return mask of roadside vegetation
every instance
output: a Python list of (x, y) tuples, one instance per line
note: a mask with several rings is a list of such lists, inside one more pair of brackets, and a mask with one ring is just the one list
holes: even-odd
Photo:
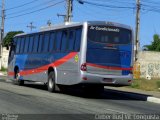
[(0, 71), (3, 72), (7, 72), (7, 68), (4, 68), (3, 65)]
[(160, 91), (160, 80), (158, 79), (153, 79), (149, 80), (143, 79), (134, 79), (134, 80), (131, 86), (129, 87), (133, 88), (140, 89), (148, 91)]
[(147, 48), (148, 51), (157, 51), (158, 52), (159, 51), (160, 53), (160, 36), (158, 34), (154, 34), (152, 43), (149, 45), (145, 45), (142, 47)]
[(3, 45), (2, 43), (3, 47), (8, 47), (11, 43), (13, 39), (14, 36), (21, 33), (25, 33), (22, 31), (10, 31), (12, 32), (8, 32), (3, 41)]

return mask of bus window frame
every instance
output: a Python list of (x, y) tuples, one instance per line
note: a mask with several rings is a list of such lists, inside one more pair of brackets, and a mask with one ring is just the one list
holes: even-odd
[[(38, 48), (37, 53), (39, 54), (43, 53), (43, 48), (42, 50), (43, 45), (42, 47), (44, 40), (44, 32), (40, 32), (42, 33), (39, 33), (39, 35), (38, 39), (39, 37), (38, 42)], [(40, 37), (42, 34), (42, 39), (41, 48), (39, 52), (40, 41)]]
[[(16, 42), (16, 54), (20, 54), (20, 50), (21, 40), (20, 42), (21, 37), (17, 37)], [(19, 44), (18, 51), (17, 48), (17, 44)]]
[[(30, 36), (29, 34), (29, 41), (28, 52), (26, 53), (30, 54), (33, 53), (34, 40), (34, 35), (32, 33)], [(32, 47), (30, 52), (30, 45), (31, 41), (30, 37), (31, 39), (33, 37), (32, 41), (32, 45), (31, 48)]]
[[(38, 45), (39, 45), (39, 33), (36, 33), (32, 35), (34, 36), (33, 48), (32, 48), (32, 54), (38, 54)], [(36, 46), (37, 46), (37, 50), (35, 51), (34, 46), (35, 46), (35, 40), (37, 43), (36, 43), (37, 45)], [(36, 41), (37, 40), (37, 41)]]
[[(50, 31), (50, 32), (49, 45), (49, 53), (51, 53), (55, 51), (55, 45), (56, 41), (55, 43), (56, 39), (55, 41), (56, 37), (56, 31)], [(51, 40), (53, 40), (53, 45), (52, 47), (50, 45), (51, 44)], [(52, 33), (53, 35), (53, 39), (51, 37)], [(51, 49), (50, 50), (50, 46), (51, 48)]]
[[(53, 51), (57, 52), (61, 52), (61, 48), (62, 40), (62, 31), (65, 29), (62, 29), (54, 31), (56, 32), (55, 43), (55, 50)], [(61, 33), (60, 38), (59, 49), (57, 45), (58, 45), (58, 44), (57, 40), (58, 42), (57, 37), (59, 33)]]
[[(47, 31), (43, 33), (43, 44), (42, 44), (43, 46), (44, 44), (42, 53), (49, 53), (49, 49), (50, 39), (50, 33), (52, 32)], [(49, 35), (48, 38), (49, 36), (48, 41), (48, 46), (46, 52), (45, 49), (45, 45), (44, 45), (45, 43), (45, 35), (48, 34)]]
[[(23, 36), (19, 37), (21, 38), (21, 42), (20, 47), (19, 54), (23, 54), (24, 52), (25, 41), (25, 37)], [(22, 47), (22, 45), (23, 45), (23, 46)]]
[[(69, 30), (67, 29), (63, 29), (65, 30), (62, 30), (61, 43), (60, 51), (63, 52), (68, 52), (67, 45), (68, 40), (69, 41), (68, 37), (69, 39)], [(63, 51), (62, 49), (62, 45), (64, 48), (63, 44), (64, 46), (63, 41), (63, 32), (66, 32), (67, 34), (65, 39), (66, 39), (65, 49)]]

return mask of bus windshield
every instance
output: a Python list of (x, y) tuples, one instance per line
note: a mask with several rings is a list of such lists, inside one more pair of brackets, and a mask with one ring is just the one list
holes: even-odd
[(131, 42), (131, 30), (126, 29), (118, 27), (104, 26), (89, 26), (88, 31), (88, 40), (94, 42), (108, 44), (130, 44)]

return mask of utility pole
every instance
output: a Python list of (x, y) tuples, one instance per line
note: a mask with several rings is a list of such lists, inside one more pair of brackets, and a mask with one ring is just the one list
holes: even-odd
[(71, 22), (72, 13), (73, 5), (73, 0), (67, 0), (67, 12), (65, 21), (67, 22)]
[(4, 28), (5, 14), (5, 0), (2, 0), (2, 4), (1, 8), (2, 6), (1, 17), (1, 30), (0, 43), (0, 71), (2, 67), (2, 45), (4, 34)]
[(139, 60), (138, 59), (138, 53), (140, 45), (140, 39), (139, 41), (140, 36), (139, 38), (140, 26), (140, 8), (141, 10), (140, 6), (141, 8), (140, 1), (141, 0), (136, 0), (137, 7), (136, 12), (136, 25), (135, 38), (135, 43), (136, 47), (135, 54), (135, 61)]
[(66, 15), (62, 14), (57, 14), (58, 17), (63, 17), (64, 18), (64, 22), (66, 22)]
[(50, 27), (52, 25), (51, 20), (48, 20), (47, 23), (48, 26)]
[(37, 27), (35, 26), (33, 26), (33, 22), (31, 22), (29, 23), (31, 24), (26, 27), (30, 28), (31, 31)]

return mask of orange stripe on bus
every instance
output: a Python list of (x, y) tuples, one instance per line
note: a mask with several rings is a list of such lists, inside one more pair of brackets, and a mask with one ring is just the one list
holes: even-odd
[[(24, 76), (27, 75), (39, 73), (43, 72), (47, 70), (48, 70), (48, 69), (50, 66), (57, 67), (63, 64), (68, 61), (72, 58), (77, 54), (77, 52), (74, 52), (70, 53), (62, 58), (57, 60), (58, 61), (56, 61), (52, 63), (38, 68), (29, 70), (24, 70), (20, 71), (20, 75)], [(14, 76), (14, 72), (8, 72), (9, 77), (10, 76)]]

